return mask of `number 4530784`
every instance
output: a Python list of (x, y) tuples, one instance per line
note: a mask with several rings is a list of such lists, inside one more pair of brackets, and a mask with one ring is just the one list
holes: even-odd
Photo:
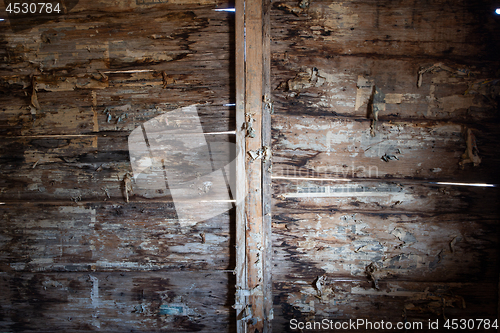
[(497, 330), (499, 326), (498, 327), (497, 318), (493, 321), (489, 319), (447, 319), (443, 326), (447, 329), (455, 330), (458, 329), (464, 330), (467, 329), (469, 330), (484, 329), (488, 330), (491, 329)]
[(59, 2), (54, 5), (51, 3), (9, 3), (6, 10), (9, 14), (36, 14), (36, 13), (40, 14), (45, 13), (43, 14), (59, 13), (61, 12)]

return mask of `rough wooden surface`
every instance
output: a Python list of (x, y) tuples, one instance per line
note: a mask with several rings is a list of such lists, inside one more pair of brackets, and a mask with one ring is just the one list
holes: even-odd
[(0, 326), (3, 331), (26, 332), (30, 331), (45, 332), (65, 331), (80, 332), (96, 331), (113, 332), (161, 332), (168, 331), (185, 332), (230, 331), (232, 322), (232, 313), (228, 305), (227, 285), (232, 283), (232, 274), (203, 272), (125, 272), (119, 273), (88, 272), (84, 273), (0, 273), (0, 284), (2, 288), (2, 321)]
[(272, 332), (272, 322), (274, 318), (273, 299), (272, 266), (273, 262), (272, 241), (272, 215), (271, 211), (272, 207), (272, 178), (272, 134), (271, 114), (274, 108), (274, 103), (272, 99), (271, 76), (271, 21), (270, 16), (272, 9), (272, 1), (263, 1), (263, 99), (262, 142), (264, 147), (269, 147), (271, 156), (263, 161), (262, 170), (263, 220), (264, 248), (263, 254), (265, 259), (264, 268), (264, 317), (267, 318), (263, 332)]
[[(276, 300), (275, 311), (282, 314), (275, 320), (273, 329), (282, 332), (295, 332), (291, 329), (290, 321), (294, 319), (306, 323), (320, 322), (325, 319), (329, 322), (349, 325), (349, 319), (355, 322), (359, 319), (372, 322), (371, 331), (369, 326), (351, 327), (350, 331), (356, 332), (379, 331), (386, 332), (397, 331), (397, 323), (411, 323), (409, 327), (422, 332), (443, 331), (442, 327), (445, 322), (445, 318), (461, 318), (473, 319), (481, 317), (487, 317), (493, 322), (496, 317), (495, 308), (495, 303), (490, 301), (490, 291), (495, 289), (495, 284), (420, 282), (416, 283), (387, 281), (378, 283), (380, 290), (374, 290), (369, 282), (326, 277), (326, 282), (320, 299), (318, 291), (308, 281), (280, 282), (276, 283), (274, 291)], [(382, 321), (393, 324), (392, 329), (373, 329), (373, 324)], [(438, 321), (440, 329), (428, 329), (429, 321)], [(331, 333), (339, 329), (324, 330)], [(376, 310), (377, 316), (372, 315)], [(489, 332), (483, 329), (478, 331)]]
[[(176, 1), (167, 3), (145, 4), (140, 1), (106, 1), (97, 3), (85, 1), (64, 1), (66, 14), (59, 17), (13, 18), (2, 22), (0, 60), (0, 173), (0, 205), (2, 221), (0, 236), (0, 283), (3, 297), (0, 303), (0, 330), (6, 332), (53, 331), (158, 332), (172, 331), (231, 332), (235, 330), (234, 297), (234, 210), (201, 222), (179, 221), (169, 189), (153, 191), (142, 188), (136, 183), (125, 184), (125, 175), (131, 171), (128, 137), (131, 132), (151, 119), (185, 106), (196, 104), (206, 142), (234, 142), (235, 118), (234, 101), (233, 48), (234, 32), (232, 14), (213, 10), (229, 6), (225, 1)], [(229, 159), (227, 152), (213, 150), (211, 157), (212, 168)], [(197, 151), (185, 155), (185, 162), (171, 160), (182, 170), (197, 156)], [(171, 147), (172, 153), (183, 152), (183, 146)], [(126, 189), (132, 190), (126, 203)]]
[(395, 3), (391, 1), (374, 2), (364, 1), (317, 1), (305, 2), (303, 8), (299, 7), (297, 2), (290, 1), (276, 2), (273, 18), (274, 24), (273, 39), (277, 41), (275, 49), (278, 53), (288, 51), (299, 51), (301, 56), (320, 55), (329, 60), (337, 55), (351, 55), (364, 57), (385, 58), (391, 57), (414, 58), (438, 57), (465, 60), (470, 57), (474, 60), (495, 59), (498, 39), (495, 33), (495, 18), (493, 12), (494, 8), (489, 1), (476, 1), (472, 3), (463, 0), (451, 3), (443, 0), (431, 2), (417, 3), (412, 0), (403, 0)]
[(246, 329), (242, 332), (266, 332), (267, 321), (265, 305), (268, 304), (264, 300), (266, 288), (265, 271), (267, 259), (265, 255), (266, 233), (263, 214), (263, 180), (262, 160), (251, 157), (251, 153), (257, 154), (258, 151), (263, 151), (263, 137), (262, 133), (263, 127), (263, 66), (263, 21), (264, 17), (262, 1), (246, 1), (245, 6), (245, 115), (247, 122), (247, 127), (253, 127), (254, 134), (246, 135), (246, 173), (247, 193), (245, 210), (246, 216), (246, 258), (247, 288), (250, 292), (248, 301)]
[(346, 178), (380, 178), (442, 180), (481, 182), (496, 182), (498, 178), (495, 167), (499, 161), (495, 148), (498, 144), (495, 125), (481, 124), (477, 131), (476, 140), (482, 158), (481, 164), (475, 167), (471, 163), (461, 166), (462, 156), (466, 150), (466, 136), (465, 131), (469, 125), (464, 123), (425, 121), (386, 121), (381, 120), (377, 123), (375, 137), (370, 134), (370, 120), (359, 118), (319, 116), (280, 116), (274, 117), (274, 147), (275, 147), (273, 172), (275, 176), (298, 176)]
[(276, 180), (274, 184), (275, 196), (273, 214), (282, 214), (300, 212), (311, 210), (318, 212), (360, 210), (373, 211), (382, 213), (392, 210), (400, 212), (435, 212), (439, 213), (458, 212), (464, 214), (473, 214), (493, 218), (498, 212), (497, 202), (498, 198), (498, 189), (494, 188), (471, 187), (465, 186), (438, 185), (420, 182), (396, 181), (371, 181), (339, 183), (340, 182), (314, 181)]
[(313, 280), (326, 273), (330, 278), (367, 280), (365, 268), (374, 261), (380, 264), (375, 276), (381, 281), (387, 280), (451, 282), (471, 282), (494, 278), (499, 273), (496, 264), (498, 257), (493, 246), (496, 242), (498, 229), (494, 219), (450, 213), (435, 214), (410, 212), (364, 212), (360, 210), (347, 212), (315, 213), (309, 212), (278, 216), (274, 223), (275, 256), (280, 270), (275, 272), (274, 278), (283, 282), (288, 278), (300, 280)]
[(236, 215), (235, 219), (236, 251), (235, 266), (236, 284), (235, 305), (237, 322), (236, 327), (236, 332), (245, 332), (247, 324), (243, 319), (246, 317), (248, 297), (237, 290), (247, 290), (247, 268), (246, 245), (246, 203), (245, 199), (247, 192), (246, 151), (246, 138), (247, 130), (245, 124), (247, 120), (245, 113), (245, 86), (246, 82), (245, 73), (245, 14), (244, 16), (245, 1), (239, 0), (235, 2), (235, 72), (236, 102), (236, 142), (238, 154), (236, 160)]
[(337, 321), (356, 319), (415, 322), (449, 318), (496, 318), (498, 314), (498, 235), (498, 188), (442, 185), (437, 182), (498, 184), (498, 105), (499, 97), (497, 52), (499, 48), (498, 23), (490, 4), (485, 2), (439, 1), (421, 3), (404, 1), (309, 1), (272, 3), (272, 83), (274, 106), (272, 121), (273, 155), (273, 264), (275, 331), (293, 332), (290, 319), (309, 322), (325, 319)]
[(90, 203), (76, 206), (73, 202), (58, 206), (47, 204), (2, 205), (1, 210), (3, 222), (1, 247), (2, 271), (22, 272), (41, 271), (78, 271), (101, 270), (107, 271), (122, 270), (128, 271), (157, 270), (223, 270), (230, 269), (230, 232), (228, 223), (229, 215), (225, 214), (190, 227), (183, 226), (177, 219), (174, 207), (171, 202), (150, 203), (116, 202)]

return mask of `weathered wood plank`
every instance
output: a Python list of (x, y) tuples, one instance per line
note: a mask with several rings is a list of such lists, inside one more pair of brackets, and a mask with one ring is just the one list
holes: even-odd
[(3, 221), (0, 245), (0, 259), (2, 271), (36, 272), (101, 271), (128, 271), (219, 270), (232, 269), (232, 252), (230, 238), (233, 232), (230, 228), (231, 211), (196, 224), (178, 220), (173, 202), (157, 203), (132, 203), (123, 203), (81, 204), (77, 205), (21, 204), (0, 206)]
[[(193, 72), (193, 68), (221, 68), (219, 60), (229, 58), (231, 25), (227, 24), (228, 16), (214, 11), (215, 5), (180, 6), (175, 4), (164, 4), (160, 6), (137, 6), (129, 2), (115, 7), (114, 13), (108, 12), (105, 3), (97, 5), (98, 9), (85, 9), (65, 15), (64, 19), (36, 24), (25, 19), (25, 23), (32, 29), (8, 31), (2, 37), (5, 47), (0, 55), (3, 60), (0, 66), (0, 76), (9, 75), (13, 72), (19, 75), (30, 75), (37, 72), (99, 74), (99, 72), (111, 69), (143, 69), (165, 71), (176, 67), (178, 71)], [(146, 21), (154, 23), (146, 26), (142, 23)], [(181, 63), (176, 62), (182, 59)]]
[[(264, 286), (264, 317), (267, 318), (264, 325), (263, 332), (272, 332), (272, 320), (274, 319), (272, 283), (272, 260), (273, 256), (272, 247), (272, 189), (271, 185), (272, 181), (271, 177), (272, 173), (272, 155), (268, 158), (265, 158), (262, 164), (262, 204), (264, 247), (263, 255), (264, 261), (264, 272), (263, 276)], [(263, 147), (268, 147), (271, 153), (272, 133), (271, 114), (274, 110), (274, 102), (272, 101), (271, 74), (271, 22), (270, 15), (272, 7), (272, 1), (263, 1), (263, 65), (263, 91), (262, 134), (262, 143)]]
[[(38, 92), (38, 99), (41, 109), (31, 112), (29, 106), (31, 98), (12, 98), (4, 95), (1, 99), (4, 104), (3, 110), (0, 114), (0, 135), (5, 136), (65, 135), (94, 134), (101, 132), (129, 132), (149, 120), (180, 107), (211, 100), (214, 98), (196, 98), (190, 101), (188, 97), (189, 93), (173, 94), (168, 97), (163, 96), (165, 90), (159, 88), (154, 92), (147, 89), (140, 93), (141, 89), (127, 91), (109, 88), (102, 92), (95, 92), (95, 103), (91, 92), (74, 91), (66, 92), (61, 96), (61, 92)], [(234, 107), (222, 105), (197, 105), (198, 114), (205, 133), (215, 132), (234, 131)]]
[[(498, 189), (432, 184), (438, 181), (498, 184), (498, 120), (496, 102), (499, 90), (496, 79), (498, 36), (490, 36), (495, 23), (490, 4), (439, 1), (423, 5), (410, 0), (377, 2), (357, 1), (333, 2), (321, 1), (275, 2), (272, 14), (272, 85), (275, 104), (273, 120), (273, 221), (274, 331), (295, 332), (290, 326), (290, 319), (302, 321), (356, 319), (402, 321), (424, 321), (447, 318), (475, 318), (486, 315), (496, 319), (498, 312)], [(460, 164), (469, 142), (474, 141), (468, 130), (474, 133), (481, 162)], [(372, 124), (374, 103), (379, 103), (378, 123)], [(374, 92), (381, 93), (381, 100), (375, 100)]]
[[(68, 12), (60, 18), (7, 20), (0, 41), (3, 46), (0, 52), (0, 134), (2, 141), (0, 149), (2, 229), (0, 233), (0, 288), (3, 292), (0, 307), (0, 331), (102, 331), (113, 332), (136, 331), (149, 332), (172, 331), (234, 332), (236, 320), (232, 308), (235, 282), (231, 271), (234, 267), (234, 212), (230, 211), (200, 222), (178, 217), (169, 190), (153, 191), (141, 189), (136, 182), (126, 185), (124, 175), (132, 169), (127, 138), (133, 130), (152, 119), (184, 106), (199, 104), (198, 113), (204, 133), (226, 133), (204, 135), (207, 142), (234, 142), (234, 107), (222, 105), (234, 103), (232, 50), (234, 30), (230, 14), (215, 12), (217, 6), (227, 7), (227, 3), (218, 1), (173, 1), (166, 4), (143, 5), (140, 1), (109, 1), (99, 2), (64, 3)], [(233, 156), (234, 152), (211, 147), (207, 169), (218, 169)], [(185, 170), (200, 153), (190, 150), (184, 155), (185, 162), (169, 160)], [(168, 148), (171, 153), (186, 152), (173, 141)], [(130, 202), (125, 202), (124, 190), (131, 186)], [(200, 198), (210, 192), (202, 188)]]
[[(13, 201), (39, 200), (44, 201), (60, 200), (65, 201), (74, 200), (81, 201), (124, 200), (123, 183), (124, 175), (131, 171), (128, 142), (123, 132), (112, 136), (88, 136), (72, 138), (35, 138), (31, 139), (21, 138), (5, 140), (0, 150), (1, 169), (3, 174), (0, 184), (0, 200)], [(204, 161), (211, 163), (206, 166), (207, 174), (224, 167), (234, 158), (234, 135), (204, 135), (208, 146), (208, 156), (197, 150), (186, 150), (181, 147), (165, 146), (165, 151), (169, 153), (164, 162), (169, 164), (169, 171), (178, 170), (179, 174), (185, 174), (189, 167)], [(183, 184), (176, 185), (171, 182), (167, 185), (168, 180), (161, 169), (141, 172), (141, 182), (131, 181), (132, 192), (131, 201), (153, 199), (171, 200), (169, 188), (177, 188)], [(145, 178), (156, 179), (160, 176), (166, 186), (150, 188), (144, 186)], [(209, 191), (200, 191), (200, 195), (206, 195)], [(224, 145), (221, 149), (217, 149), (220, 144)], [(197, 176), (193, 172), (192, 179)]]
[(235, 268), (236, 282), (235, 286), (237, 291), (235, 295), (236, 323), (237, 333), (241, 333), (246, 331), (246, 323), (243, 319), (247, 316), (248, 297), (242, 293), (238, 290), (247, 290), (248, 280), (247, 282), (246, 231), (247, 226), (246, 215), (246, 202), (245, 198), (247, 194), (246, 147), (246, 138), (247, 130), (245, 125), (246, 121), (245, 87), (246, 83), (245, 70), (245, 0), (237, 0), (235, 3), (235, 72), (236, 104), (236, 143), (237, 147), (236, 168), (236, 215), (235, 219), (236, 227), (236, 256)]
[[(91, 3), (75, 1), (65, 1), (61, 5), (61, 15), (90, 11), (94, 13), (108, 13), (132, 11), (137, 12), (147, 12), (157, 10), (163, 10), (174, 5), (178, 8), (182, 7), (187, 8), (200, 5), (218, 7), (228, 6), (231, 2), (218, 0), (203, 0), (199, 1), (189, 0), (173, 0), (166, 3), (161, 1), (147, 0), (125, 0), (118, 2), (115, 0), (105, 0), (99, 3)], [(53, 19), (57, 16), (48, 16)], [(3, 3), (1, 9), (5, 9)]]
[(290, 116), (276, 116), (273, 120), (273, 150), (273, 176), (292, 177), (361, 178), (396, 178), (433, 179), (490, 183), (499, 182), (495, 166), (498, 162), (498, 154), (489, 148), (496, 146), (498, 139), (494, 127), (481, 125), (479, 129), (474, 129), (472, 133), (477, 134), (476, 147), (479, 151), (481, 162), (476, 167), (471, 163), (465, 162), (462, 169), (460, 163), (465, 160), (462, 156), (466, 152), (467, 125), (448, 122), (404, 122), (380, 121), (374, 126), (375, 136), (371, 135), (370, 120), (339, 117)]
[(88, 92), (76, 91), (72, 91), (65, 94), (65, 99), (61, 101), (61, 93), (57, 92), (43, 94), (43, 98), (39, 98), (39, 104), (42, 109), (34, 109), (30, 112), (30, 95), (23, 98), (19, 96), (13, 97), (6, 95), (0, 95), (3, 103), (2, 111), (0, 114), (1, 123), (0, 132), (2, 136), (15, 136), (44, 134), (48, 135), (63, 134), (77, 135), (83, 132), (89, 132), (93, 130), (93, 126), (94, 114), (92, 110), (92, 99)]
[(250, 292), (248, 299), (248, 317), (245, 331), (265, 332), (267, 321), (264, 297), (270, 296), (263, 293), (266, 291), (264, 278), (267, 258), (265, 256), (265, 237), (268, 233), (264, 230), (262, 179), (263, 173), (261, 161), (254, 161), (250, 154), (256, 154), (263, 149), (262, 133), (263, 115), (263, 42), (263, 21), (264, 17), (262, 1), (245, 1), (245, 115), (247, 123), (246, 148), (246, 175), (247, 191), (245, 211), (246, 217), (246, 258), (247, 288)]
[(458, 212), (466, 215), (470, 214), (493, 218), (499, 213), (497, 203), (499, 196), (499, 188), (477, 187), (431, 184), (416, 182), (365, 181), (345, 182), (289, 180), (274, 180), (274, 215), (304, 212), (364, 211), (377, 212), (402, 212), (441, 213)]
[[(148, 120), (178, 108), (196, 104), (197, 111), (200, 119), (201, 124), (205, 133), (216, 132), (231, 131), (235, 131), (235, 112), (234, 107), (226, 104), (229, 100), (229, 91), (210, 91), (205, 87), (199, 87), (197, 92), (195, 87), (192, 92), (183, 88), (176, 91), (166, 91), (161, 89), (147, 90), (142, 94), (138, 94), (133, 90), (125, 94), (121, 88), (111, 89), (97, 93), (97, 110), (99, 126), (99, 130), (104, 131), (124, 131), (131, 130)], [(212, 96), (203, 96), (208, 91)], [(217, 96), (222, 96), (219, 101)], [(108, 121), (108, 115), (112, 118)], [(227, 87), (222, 87), (226, 90)], [(121, 116), (123, 119), (119, 120)]]
[(162, 332), (166, 331), (185, 332), (229, 332), (234, 331), (233, 311), (228, 304), (231, 300), (227, 293), (227, 286), (231, 284), (232, 274), (222, 273), (166, 272), (131, 272), (113, 273), (91, 272), (58, 274), (40, 273), (28, 273), (22, 274), (0, 273), (0, 283), (3, 296), (0, 301), (1, 329), (10, 332), (26, 331), (49, 332), (86, 332), (90, 331), (117, 332), (135, 331), (140, 332)]
[(274, 262), (278, 265), (272, 275), (278, 281), (285, 281), (289, 279), (310, 280), (325, 274), (333, 278), (360, 279), (367, 279), (367, 268), (374, 264), (375, 270), (373, 276), (376, 282), (388, 280), (434, 281), (453, 282), (494, 280), (498, 274), (496, 244), (498, 237), (498, 220), (470, 215), (447, 213), (417, 213), (384, 211), (370, 213), (362, 210), (357, 212), (308, 213), (275, 215), (273, 227)]
[(445, 1), (427, 2), (423, 6), (411, 0), (386, 2), (346, 1), (342, 2), (318, 1), (304, 3), (302, 8), (298, 6), (297, 2), (285, 1), (274, 3), (275, 9), (272, 14), (273, 38), (276, 42), (273, 48), (279, 52), (298, 52), (304, 55), (320, 55), (326, 58), (344, 55), (356, 55), (367, 58), (376, 57), (405, 57), (409, 56), (447, 58), (468, 58), (472, 60), (496, 59), (494, 44), (499, 46), (500, 40), (490, 30), (496, 23), (493, 17), (493, 9), (489, 4), (482, 2), (455, 1), (451, 4)]
[(368, 58), (349, 56), (330, 59), (316, 55), (308, 56), (301, 54), (294, 54), (273, 52), (273, 94), (277, 102), (275, 108), (276, 114), (299, 115), (333, 115), (352, 116), (368, 118), (370, 114), (370, 103), (375, 85), (385, 96), (385, 109), (378, 114), (380, 120), (422, 119), (451, 119), (455, 121), (469, 121), (489, 119), (495, 119), (496, 115), (494, 97), (498, 95), (499, 88), (495, 73), (485, 64), (477, 66), (449, 61), (422, 74), (421, 87), (417, 87), (420, 69), (429, 69), (439, 61), (416, 59), (398, 59)]
[[(359, 319), (365, 321), (359, 326), (346, 326), (350, 331), (359, 332), (375, 331), (372, 326), (364, 326), (367, 321), (380, 324), (382, 320), (386, 323), (391, 322), (393, 326), (390, 330), (386, 326), (376, 331), (389, 332), (397, 330), (397, 322), (408, 323), (421, 326), (408, 326), (409, 330), (415, 330), (426, 332), (445, 330), (443, 326), (446, 319), (467, 319), (488, 318), (492, 322), (496, 319), (495, 310), (495, 303), (491, 296), (491, 290), (496, 288), (493, 283), (453, 283), (397, 281), (380, 282), (380, 290), (376, 290), (371, 287), (369, 282), (342, 280), (327, 277), (324, 281), (321, 296), (313, 283), (308, 283), (304, 281), (293, 284), (288, 280), (275, 283), (276, 302), (274, 307), (276, 318), (273, 323), (274, 330), (281, 332), (295, 332), (292, 319), (306, 323), (320, 322), (325, 318), (328, 324), (332, 321), (338, 325), (351, 320), (355, 322)], [(429, 329), (429, 320), (439, 322), (439, 329)], [(343, 329), (334, 326), (324, 331), (331, 332)], [(483, 328), (480, 332), (489, 332)]]
[[(76, 135), (44, 135), (3, 137), (0, 146), (0, 157), (2, 161), (1, 169), (7, 170), (13, 167), (20, 168), (34, 169), (45, 164), (58, 163), (63, 161), (67, 163), (81, 166), (86, 165), (90, 167), (113, 162), (120, 163), (129, 161), (129, 131), (110, 131), (90, 134)], [(231, 150), (224, 150), (225, 147), (232, 148), (231, 144), (236, 140), (233, 131), (224, 131), (222, 132), (212, 132), (204, 134), (203, 139), (208, 147), (212, 161), (224, 161), (235, 153)], [(165, 144), (165, 150), (174, 153), (181, 153), (183, 147), (174, 145), (186, 137), (189, 137), (190, 133), (174, 132), (167, 129), (165, 133), (180, 139), (173, 138), (169, 145)], [(185, 155), (195, 155), (195, 153), (188, 150)], [(227, 144), (219, 147), (218, 142)], [(37, 160), (37, 166), (32, 167)]]

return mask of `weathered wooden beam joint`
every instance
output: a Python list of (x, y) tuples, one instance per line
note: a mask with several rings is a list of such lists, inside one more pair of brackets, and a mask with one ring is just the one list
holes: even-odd
[(267, 184), (271, 178), (265, 175), (269, 172), (270, 160), (270, 125), (269, 112), (264, 112), (267, 100), (263, 96), (269, 96), (269, 18), (267, 13), (269, 6), (264, 1), (249, 1), (241, 0), (236, 2), (236, 45), (237, 141), (238, 149), (242, 150), (241, 160), (237, 162), (237, 178), (238, 186), (237, 193), (246, 198), (237, 208), (237, 286), (236, 303), (238, 326), (238, 332), (270, 332), (272, 313), (272, 305), (270, 273), (270, 224), (269, 203), (270, 193)]

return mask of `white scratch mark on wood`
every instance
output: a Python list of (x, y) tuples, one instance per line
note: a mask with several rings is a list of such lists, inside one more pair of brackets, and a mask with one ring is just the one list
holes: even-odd
[(312, 178), (306, 177), (298, 177), (278, 176), (271, 176), (272, 179), (294, 180), (298, 180), (317, 181), (341, 181), (348, 182), (352, 181), (350, 179), (338, 178), (318, 178), (310, 177)]
[(97, 95), (95, 90), (93, 90), (92, 93), (92, 99), (93, 123), (93, 131), (95, 132), (99, 132), (99, 128), (97, 112)]
[(99, 283), (98, 278), (91, 275), (89, 275), (89, 277), (92, 283), (92, 288), (90, 296), (92, 303), (93, 308), (97, 308), (99, 305)]

